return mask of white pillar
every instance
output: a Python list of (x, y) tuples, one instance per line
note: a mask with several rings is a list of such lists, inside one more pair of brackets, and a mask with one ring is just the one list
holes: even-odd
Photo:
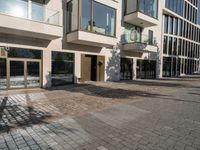
[(75, 62), (74, 67), (74, 82), (77, 83), (80, 81), (78, 79), (82, 78), (81, 77), (81, 54), (78, 52), (76, 52), (75, 55), (75, 60), (74, 64)]
[(43, 72), (42, 76), (43, 82), (42, 81), (43, 88), (51, 87), (51, 70), (52, 72), (51, 63), (52, 65), (51, 51), (49, 50), (44, 50), (43, 53), (43, 62), (42, 67), (43, 65), (42, 69), (43, 67)]
[(137, 59), (135, 57), (133, 60), (133, 80), (135, 80), (137, 76)]

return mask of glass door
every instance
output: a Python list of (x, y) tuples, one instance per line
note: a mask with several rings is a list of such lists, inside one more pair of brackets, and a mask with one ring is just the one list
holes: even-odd
[(9, 89), (26, 88), (40, 87), (41, 76), (40, 72), (41, 64), (39, 60), (19, 59), (9, 59), (8, 63), (9, 69), (8, 79), (9, 87), (8, 87)]
[(10, 78), (9, 87), (12, 88), (25, 88), (25, 65), (24, 61), (11, 60), (9, 63), (10, 69), (9, 68), (10, 74), (9, 80)]
[(40, 62), (27, 61), (27, 87), (39, 87), (40, 85)]
[(0, 58), (0, 90), (6, 89), (7, 87), (7, 83), (6, 68), (6, 59), (2, 58)]

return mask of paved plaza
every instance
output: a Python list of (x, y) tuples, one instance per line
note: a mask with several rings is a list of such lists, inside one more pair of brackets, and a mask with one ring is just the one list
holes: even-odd
[(200, 77), (199, 75), (188, 78), (153, 80), (142, 80), (118, 82), (96, 82), (98, 83), (90, 82), (83, 84), (51, 88), (46, 90), (41, 89), (5, 91), (0, 92), (0, 150), (18, 150), (78, 150), (200, 150)]

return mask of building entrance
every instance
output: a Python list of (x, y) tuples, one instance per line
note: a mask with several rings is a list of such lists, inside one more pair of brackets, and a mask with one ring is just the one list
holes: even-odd
[(7, 67), (8, 77), (8, 89), (24, 88), (39, 87), (41, 86), (41, 64), (40, 60), (19, 59), (18, 59), (8, 59), (8, 65), (7, 63), (8, 69)]
[(21, 88), (28, 88), (41, 87), (41, 63), (42, 51), (40, 50), (33, 50), (29, 49), (17, 48), (10, 47), (8, 51), (2, 50), (1, 48), (0, 52), (4, 52), (4, 55), (0, 55), (0, 90), (18, 89)]
[(137, 63), (137, 78), (142, 79), (155, 79), (156, 77), (156, 61), (150, 60), (138, 60)]
[(105, 65), (105, 58), (104, 56), (88, 55), (82, 54), (81, 57), (81, 82), (88, 81), (104, 81)]

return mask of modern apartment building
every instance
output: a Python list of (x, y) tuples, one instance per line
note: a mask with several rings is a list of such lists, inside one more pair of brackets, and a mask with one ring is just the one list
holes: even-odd
[(5, 0), (0, 0), (0, 90), (6, 90), (20, 88), (47, 87), (89, 81), (105, 81), (132, 80), (137, 78), (148, 79), (177, 76), (194, 73), (199, 71), (200, 45), (200, 29), (197, 24), (198, 0), (179, 0), (175, 1), (171, 0)]

